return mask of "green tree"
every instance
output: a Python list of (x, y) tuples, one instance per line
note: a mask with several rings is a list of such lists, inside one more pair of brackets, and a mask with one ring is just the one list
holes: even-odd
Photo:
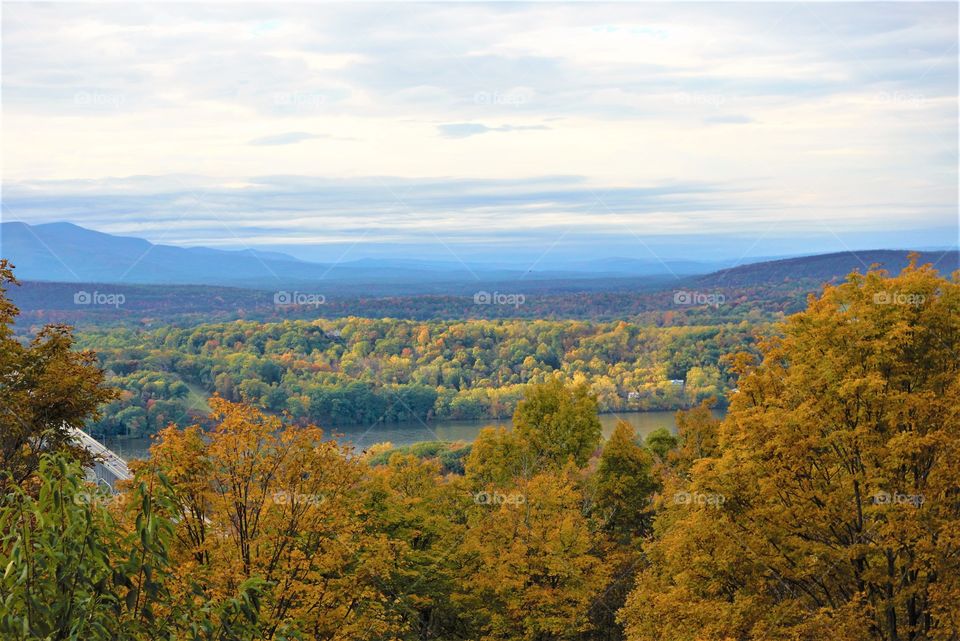
[(379, 577), (386, 594), (391, 595), (391, 607), (402, 619), (405, 638), (418, 639), (468, 638), (470, 632), (459, 608), (451, 599), (462, 570), (455, 562), (455, 552), (463, 536), (463, 516), (471, 500), (462, 478), (447, 481), (441, 478), (439, 464), (436, 460), (424, 461), (411, 454), (393, 453), (387, 465), (374, 468), (366, 488), (367, 509), (376, 523), (377, 531), (389, 537), (395, 559)]
[(614, 615), (623, 605), (633, 585), (636, 572), (642, 561), (639, 546), (640, 539), (648, 535), (653, 517), (652, 496), (660, 487), (652, 475), (653, 459), (651, 453), (637, 443), (634, 430), (627, 422), (620, 421), (604, 447), (594, 474), (590, 477), (588, 487), (592, 488), (592, 510), (595, 545), (603, 549), (603, 556), (610, 575), (609, 582), (591, 609), (591, 617), (599, 639), (622, 639), (622, 629)]
[[(11, 641), (51, 640), (138, 641), (173, 638), (194, 641), (222, 641), (258, 638), (259, 580), (243, 583), (236, 598), (218, 599), (194, 583), (190, 598), (171, 597), (168, 553), (174, 524), (163, 516), (164, 492), (142, 486), (131, 492), (125, 505), (111, 505), (115, 497), (84, 482), (81, 466), (62, 455), (44, 454), (40, 459), (35, 496), (14, 484), (0, 500), (0, 566), (6, 568), (0, 581), (0, 638)], [(125, 528), (114, 512), (124, 512), (133, 527)]]
[(568, 385), (559, 379), (553, 378), (544, 383), (533, 384), (528, 387), (513, 416), (513, 424), (518, 436), (529, 443), (538, 457), (545, 464), (561, 468), (571, 456), (578, 466), (583, 466), (599, 446), (602, 430), (597, 414), (597, 401), (586, 383)]
[(662, 461), (667, 460), (668, 454), (678, 446), (679, 442), (677, 438), (666, 428), (658, 428), (646, 436), (645, 443), (648, 449), (653, 453)]
[(538, 469), (537, 462), (528, 442), (521, 438), (518, 433), (509, 431), (505, 428), (486, 427), (481, 430), (473, 444), (465, 465), (466, 476), (479, 488), (490, 486), (503, 488), (512, 486), (519, 479), (529, 479)]
[(632, 426), (624, 421), (619, 421), (611, 437), (604, 446), (594, 478), (595, 491), (594, 502), (602, 516), (605, 529), (628, 539), (645, 534), (652, 518), (651, 497), (659, 487), (651, 472), (653, 462), (650, 454), (636, 443), (636, 436)]

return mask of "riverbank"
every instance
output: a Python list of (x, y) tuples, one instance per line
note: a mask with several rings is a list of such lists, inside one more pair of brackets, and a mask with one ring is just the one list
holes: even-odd
[[(327, 431), (329, 435), (345, 442), (349, 442), (360, 451), (376, 443), (389, 442), (398, 447), (424, 441), (455, 441), (472, 442), (483, 427), (492, 426), (510, 427), (510, 419), (480, 419), (476, 420), (443, 420), (424, 422), (378, 423), (371, 426), (346, 426)], [(676, 432), (675, 411), (652, 411), (647, 412), (631, 412), (609, 413), (599, 415), (605, 438), (610, 435), (619, 420), (626, 420), (641, 438), (661, 427)], [(114, 437), (103, 440), (104, 444), (125, 460), (147, 458), (151, 442), (149, 438), (128, 439)], [(724, 412), (715, 410), (716, 416), (722, 416)]]

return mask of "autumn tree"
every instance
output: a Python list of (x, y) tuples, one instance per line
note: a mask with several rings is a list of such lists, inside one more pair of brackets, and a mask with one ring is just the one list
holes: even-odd
[(710, 408), (717, 399), (710, 398), (704, 400), (697, 406), (689, 410), (678, 411), (675, 415), (679, 445), (679, 449), (675, 454), (675, 459), (673, 463), (683, 470), (687, 470), (697, 459), (717, 456), (719, 452), (719, 429), (721, 421), (712, 415)]
[(620, 553), (602, 530), (611, 518), (628, 527), (634, 498), (624, 495), (637, 485), (625, 477), (644, 465), (643, 452), (639, 457), (621, 440), (632, 438), (621, 430), (600, 475), (600, 489), (588, 482), (589, 471), (583, 468), (599, 444), (600, 428), (596, 413), (596, 401), (584, 384), (567, 385), (557, 380), (529, 386), (515, 414), (513, 430), (485, 428), (474, 443), (466, 463), (466, 486), (473, 495), (473, 508), (468, 510), (463, 541), (457, 552), (459, 563), (467, 570), (455, 598), (476, 639), (570, 640), (595, 634), (611, 639), (604, 628), (618, 628), (612, 616), (622, 602), (629, 573), (613, 574), (635, 564), (635, 556)]
[(7, 482), (20, 484), (37, 471), (42, 453), (53, 451), (69, 451), (74, 457), (89, 460), (84, 451), (73, 443), (68, 429), (84, 427), (86, 420), (99, 418), (98, 406), (115, 397), (115, 392), (104, 385), (104, 375), (97, 365), (95, 353), (74, 351), (74, 338), (69, 327), (62, 325), (49, 325), (41, 329), (27, 344), (18, 340), (13, 333), (13, 324), (20, 312), (6, 296), (6, 287), (16, 283), (10, 263), (0, 259), (0, 470), (8, 471)]
[(376, 524), (376, 530), (389, 539), (393, 556), (388, 568), (377, 577), (377, 583), (389, 600), (389, 608), (400, 617), (402, 637), (412, 639), (463, 638), (469, 637), (470, 629), (458, 606), (452, 599), (462, 575), (462, 569), (457, 562), (456, 552), (463, 539), (465, 515), (473, 500), (462, 477), (451, 475), (443, 478), (438, 460), (423, 460), (411, 454), (394, 453), (386, 464), (371, 469), (369, 480), (365, 485), (366, 509)]
[(510, 487), (520, 479), (532, 477), (540, 468), (541, 463), (530, 443), (518, 433), (504, 428), (486, 427), (481, 430), (473, 444), (465, 464), (466, 476), (471, 479), (477, 488), (499, 488)]
[(589, 612), (608, 580), (609, 569), (597, 554), (592, 532), (581, 510), (583, 498), (576, 486), (576, 472), (569, 466), (564, 470), (543, 472), (507, 490), (478, 492), (468, 513), (464, 539), (457, 551), (457, 559), (462, 569), (458, 589), (454, 597), (471, 626), (471, 638), (484, 641), (505, 640), (554, 641), (578, 639), (592, 629)]
[(894, 278), (879, 270), (858, 274), (810, 299), (807, 310), (785, 320), (779, 337), (763, 342), (759, 363), (741, 357), (739, 389), (719, 433), (717, 445), (692, 462), (688, 483), (665, 489), (665, 500), (655, 525), (655, 539), (646, 548), (649, 559), (622, 614), (630, 640), (733, 639), (741, 640), (812, 639), (954, 641), (960, 637), (960, 303), (960, 273), (947, 280), (930, 267), (910, 266)]
[(301, 632), (313, 638), (343, 639), (389, 635), (398, 617), (388, 609), (376, 578), (386, 573), (393, 555), (386, 540), (370, 529), (363, 505), (363, 463), (334, 441), (324, 440), (320, 428), (285, 426), (280, 418), (214, 397), (210, 401), (213, 430), (204, 434), (197, 425), (181, 430), (173, 426), (162, 432), (151, 450), (151, 459), (137, 471), (138, 478), (167, 477), (175, 493), (173, 515), (176, 523), (177, 571), (182, 578), (195, 577), (213, 594), (229, 594), (254, 576), (270, 586), (263, 596), (263, 639), (275, 639)]

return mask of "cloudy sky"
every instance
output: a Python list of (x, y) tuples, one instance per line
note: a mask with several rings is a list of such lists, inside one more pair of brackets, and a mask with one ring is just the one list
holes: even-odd
[(3, 219), (36, 223), (65, 220), (96, 229), (182, 245), (279, 248), (317, 260), (384, 255), (562, 260), (575, 256), (742, 257), (877, 247), (940, 247), (957, 244), (957, 4), (770, 3), (737, 4), (247, 4), (3, 3)]

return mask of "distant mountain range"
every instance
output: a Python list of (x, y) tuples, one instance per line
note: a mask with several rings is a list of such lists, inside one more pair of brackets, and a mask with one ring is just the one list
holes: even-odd
[[(705, 287), (740, 287), (762, 285), (777, 285), (787, 283), (813, 282), (818, 284), (843, 278), (854, 270), (866, 272), (874, 263), (894, 275), (909, 264), (909, 250), (888, 250), (884, 249), (834, 253), (791, 258), (747, 264), (692, 278), (692, 282)], [(957, 250), (931, 251), (918, 252), (918, 264), (931, 263), (941, 274), (949, 274), (960, 268), (960, 255)]]
[(543, 280), (704, 274), (720, 268), (723, 264), (692, 261), (645, 261), (624, 258), (572, 261), (565, 270), (524, 270), (509, 266), (426, 259), (366, 259), (328, 264), (307, 262), (283, 253), (254, 250), (231, 251), (201, 247), (190, 248), (152, 243), (140, 238), (111, 235), (64, 222), (32, 225), (21, 222), (0, 223), (0, 255), (16, 264), (18, 279), (59, 282), (90, 282), (136, 284), (188, 284), (234, 286), (273, 289), (278, 287), (325, 283), (415, 284), (444, 283), (508, 282), (522, 279)]
[[(703, 287), (738, 287), (798, 282), (818, 284), (843, 277), (854, 269), (864, 271), (873, 263), (896, 273), (908, 263), (908, 250), (869, 250), (787, 258), (728, 267), (714, 262), (682, 261), (647, 261), (616, 257), (568, 262), (563, 270), (524, 270), (508, 265), (459, 262), (433, 259), (365, 259), (327, 264), (308, 262), (280, 252), (252, 250), (227, 250), (154, 244), (140, 238), (111, 235), (64, 222), (32, 225), (21, 222), (0, 222), (0, 257), (9, 259), (16, 267), (17, 278), (26, 281), (144, 285), (152, 284), (222, 286), (270, 290), (322, 286), (325, 291), (371, 296), (464, 293), (484, 287), (511, 287), (529, 291), (628, 291), (649, 290), (680, 285)], [(957, 250), (937, 251), (922, 251), (921, 262), (935, 263), (943, 274), (959, 268)]]
[[(874, 263), (894, 274), (908, 264), (908, 250), (875, 250), (816, 255), (746, 264), (702, 274), (667, 274), (629, 275), (629, 270), (643, 267), (616, 259), (572, 265), (581, 271), (529, 273), (472, 266), (473, 273), (448, 262), (425, 260), (360, 260), (333, 267), (302, 261), (280, 253), (223, 251), (152, 245), (140, 239), (116, 237), (62, 224), (32, 227), (8, 222), (2, 226), (2, 257), (11, 257), (22, 285), (7, 292), (22, 312), (18, 322), (21, 329), (52, 322), (85, 325), (121, 323), (206, 322), (243, 318), (267, 321), (300, 318), (356, 316), (425, 319), (474, 318), (560, 318), (601, 319), (630, 318), (647, 312), (692, 310), (676, 301), (681, 292), (720, 293), (735, 303), (693, 312), (698, 323), (708, 317), (717, 323), (743, 319), (737, 308), (745, 304), (760, 313), (793, 312), (803, 308), (807, 294), (818, 292), (824, 283), (841, 280), (854, 270), (865, 272)], [(944, 275), (960, 268), (958, 251), (929, 251), (920, 252), (919, 263), (932, 263)], [(477, 304), (477, 296), (494, 293), (523, 294), (523, 306)], [(324, 304), (287, 306), (277, 300), (292, 293), (322, 294)], [(102, 304), (88, 304), (96, 296), (113, 297)], [(626, 273), (611, 272), (623, 262)], [(266, 279), (261, 269), (275, 273)]]

